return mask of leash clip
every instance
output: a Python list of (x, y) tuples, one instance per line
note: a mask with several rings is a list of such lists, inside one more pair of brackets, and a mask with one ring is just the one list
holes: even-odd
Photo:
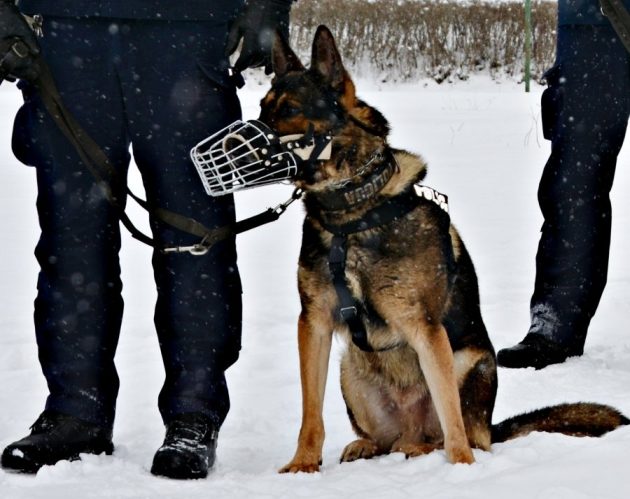
[(282, 215), (293, 202), (301, 198), (303, 194), (303, 190), (297, 187), (293, 192), (291, 198), (273, 208), (271, 210), (279, 216)]
[(209, 251), (209, 247), (200, 243), (188, 246), (180, 246), (164, 248), (162, 251), (167, 254), (170, 253), (188, 253), (194, 256), (203, 256)]
[(162, 251), (167, 254), (170, 253), (188, 253), (194, 256), (203, 256), (209, 251), (209, 247), (206, 246), (200, 243), (188, 246), (180, 246), (164, 248)]
[(32, 17), (32, 22), (31, 27), (35, 33), (38, 38), (40, 38), (44, 36), (43, 27), (43, 17), (41, 14), (37, 14)]
[(40, 14), (36, 14), (32, 16), (22, 14), (22, 16), (28, 25), (31, 30), (32, 30), (38, 39), (44, 36), (43, 27), (43, 16)]
[(207, 254), (211, 247), (208, 243), (208, 235), (206, 235), (200, 242), (193, 245), (185, 246), (178, 246), (165, 248), (161, 251), (166, 254), (171, 253), (188, 253), (194, 256), (202, 256)]

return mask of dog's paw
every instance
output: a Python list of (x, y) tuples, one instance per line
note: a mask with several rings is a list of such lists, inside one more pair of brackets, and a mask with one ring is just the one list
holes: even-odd
[(372, 440), (366, 439), (359, 439), (352, 442), (345, 447), (340, 458), (340, 462), (351, 462), (360, 459), (369, 459), (374, 457), (379, 454), (379, 448)]
[(475, 461), (471, 448), (469, 447), (467, 448), (455, 448), (447, 450), (447, 458), (450, 463), (455, 464), (459, 463), (468, 464), (473, 464)]
[(406, 458), (415, 457), (428, 454), (438, 449), (439, 447), (433, 444), (421, 443), (402, 443), (396, 444), (396, 442), (392, 448), (392, 452), (399, 452), (404, 453)]
[(311, 462), (294, 459), (289, 463), (280, 469), (278, 473), (299, 473), (297, 472), (312, 473), (319, 472), (321, 463), (321, 459), (319, 462)]

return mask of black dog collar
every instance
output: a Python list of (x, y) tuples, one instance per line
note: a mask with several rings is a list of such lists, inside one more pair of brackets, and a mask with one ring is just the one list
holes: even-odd
[(379, 151), (372, 156), (364, 168), (375, 161), (380, 161), (376, 168), (367, 176), (356, 182), (350, 179), (341, 187), (321, 192), (314, 193), (314, 196), (320, 206), (327, 211), (337, 211), (355, 207), (372, 198), (381, 191), (386, 184), (400, 168), (392, 154), (387, 161), (385, 156)]

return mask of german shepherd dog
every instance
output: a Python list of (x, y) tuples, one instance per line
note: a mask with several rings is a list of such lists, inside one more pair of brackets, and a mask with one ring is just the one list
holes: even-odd
[[(332, 136), (331, 159), (307, 162), (298, 173), (294, 184), (304, 190), (306, 215), (297, 277), (302, 310), (297, 324), (303, 407), (302, 422), (295, 456), (280, 472), (316, 472), (321, 464), (324, 433), (322, 410), (333, 330), (349, 338), (341, 363), (341, 386), (351, 423), (359, 438), (345, 447), (341, 456), (342, 463), (397, 451), (413, 457), (444, 448), (449, 463), (473, 463), (472, 447), (489, 451), (491, 444), (536, 431), (551, 431), (574, 435), (600, 435), (630, 421), (610, 406), (586, 403), (564, 404), (535, 411), (492, 425), (492, 416), (497, 388), (496, 356), (481, 316), (477, 279), (471, 258), (442, 205), (424, 197), (443, 199), (436, 195), (416, 195), (412, 189), (426, 175), (426, 165), (420, 157), (387, 145), (388, 123), (381, 113), (356, 97), (354, 84), (346, 71), (330, 30), (320, 25), (314, 38), (310, 69), (306, 69), (284, 39), (276, 37), (272, 58), (275, 76), (271, 88), (261, 102), (260, 119), (279, 135), (306, 134)], [(343, 256), (334, 258), (335, 244)], [(332, 260), (343, 270), (334, 273)], [(352, 306), (342, 307), (349, 294)], [(339, 310), (351, 311), (349, 321)]]

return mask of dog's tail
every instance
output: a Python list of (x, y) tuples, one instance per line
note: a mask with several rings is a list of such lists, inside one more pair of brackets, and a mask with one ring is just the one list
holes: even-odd
[(621, 426), (630, 424), (630, 420), (617, 410), (607, 405), (580, 402), (563, 404), (540, 409), (512, 417), (492, 426), (492, 443), (503, 442), (517, 437), (524, 436), (535, 431), (560, 433), (573, 436), (600, 436)]

